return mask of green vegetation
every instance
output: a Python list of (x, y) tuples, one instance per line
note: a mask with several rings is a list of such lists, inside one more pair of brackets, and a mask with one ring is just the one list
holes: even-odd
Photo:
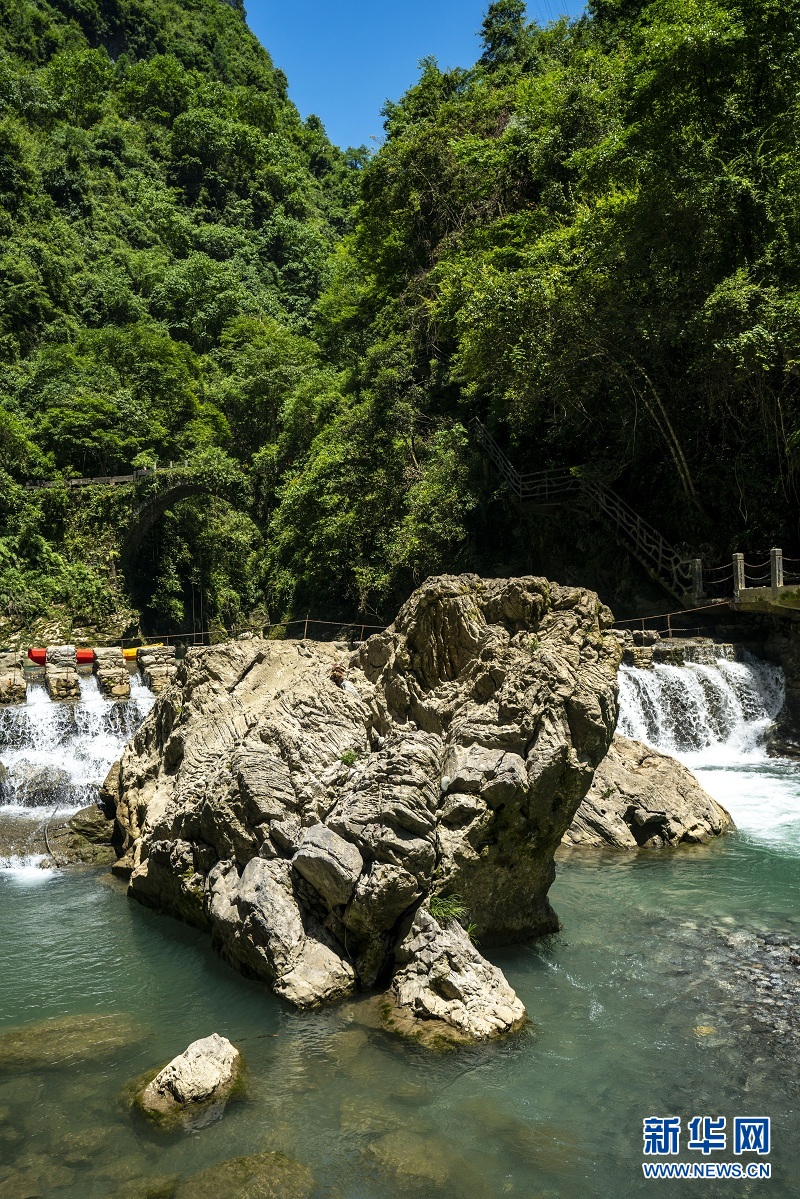
[[(520, 0), (492, 4), (484, 26), (484, 55), (473, 71), (441, 71), (432, 59), (401, 103), (387, 106), (387, 142), (365, 171), (357, 230), (345, 240), (334, 282), (320, 305), (326, 346), (351, 365), (350, 422), (358, 414), (348, 461), (352, 473), (335, 529), (358, 530), (364, 552), (352, 564), (353, 583), (378, 596), (392, 579), (466, 561), (504, 568), (521, 555), (515, 510), (492, 501), (466, 447), (465, 425), (477, 413), (504, 439), (521, 468), (584, 464), (623, 493), (673, 541), (725, 555), (730, 549), (794, 543), (800, 437), (800, 259), (797, 234), (800, 187), (796, 161), (800, 59), (796, 50), (799, 0), (597, 0), (586, 19), (539, 29), (526, 23)], [(334, 489), (328, 423), (295, 486), (326, 471), (314, 505), (321, 516)], [(326, 567), (321, 552), (313, 564), (319, 586)]]
[(115, 527), (115, 500), (107, 492), (78, 500), (65, 491), (25, 493), (22, 483), (66, 475), (125, 473), (136, 467), (195, 460), (211, 448), (235, 458), (264, 483), (261, 509), (195, 501), (170, 515), (146, 548), (133, 593), (155, 624), (185, 624), (194, 594), (204, 591), (209, 618), (233, 623), (263, 603), (263, 498), (272, 486), (279, 415), (297, 384), (322, 370), (312, 333), (312, 309), (329, 278), (332, 247), (348, 226), (361, 157), (332, 148), (317, 118), (302, 122), (286, 96), (286, 80), (245, 27), (242, 5), (200, 0), (0, 0), (0, 610), (11, 624), (25, 624), (63, 604), (80, 620), (104, 621), (126, 598), (105, 529)]
[(429, 902), (429, 909), (432, 916), (440, 923), (446, 923), (452, 920), (462, 923), (468, 917), (468, 910), (459, 895), (437, 895), (432, 897)]
[[(535, 569), (513, 504), (470, 447), (468, 420), (480, 414), (523, 467), (585, 465), (618, 489), (673, 540), (710, 553), (795, 542), (800, 438), (800, 175), (797, 164), (800, 0), (593, 0), (586, 18), (540, 28), (527, 22), (522, 0), (497, 0), (485, 15), (482, 57), (472, 70), (444, 71), (427, 59), (417, 84), (386, 110), (387, 141), (373, 157), (333, 149), (316, 117), (301, 123), (268, 56), (246, 31), (240, 5), (210, 0), (0, 0), (0, 613), (20, 624), (61, 603), (81, 619), (99, 619), (134, 599), (153, 626), (191, 626), (191, 598), (202, 591), (207, 619), (230, 626), (265, 612), (387, 613), (412, 585), (438, 569)], [(240, 504), (193, 499), (165, 516), (145, 548), (133, 592), (115, 570), (108, 497), (77, 500), (64, 490), (26, 493), (23, 483), (61, 473), (96, 473), (193, 458), (211, 448), (248, 475), (248, 498)]]

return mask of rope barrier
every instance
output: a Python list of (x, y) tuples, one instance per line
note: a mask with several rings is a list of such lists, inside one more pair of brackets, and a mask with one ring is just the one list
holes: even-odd
[(723, 572), (733, 574), (733, 567), (731, 562), (724, 565), (716, 567), (709, 567), (703, 566), (703, 575)]
[(648, 620), (658, 620), (679, 615), (687, 615), (694, 612), (710, 610), (728, 605), (729, 600), (718, 600), (710, 604), (703, 605), (690, 609), (681, 609), (650, 616), (641, 616), (622, 621), (615, 621), (614, 626), (622, 625), (633, 624)]
[[(234, 638), (248, 632), (265, 632), (281, 628), (286, 629), (302, 625), (307, 629), (310, 625), (320, 625), (325, 627), (355, 630), (384, 630), (386, 625), (370, 624), (356, 620), (350, 621), (326, 621), (308, 617), (294, 620), (248, 626), (230, 635)], [(188, 644), (204, 644), (203, 640), (208, 634), (206, 630), (201, 633), (194, 632), (160, 635), (154, 635), (146, 639), (140, 638), (122, 639), (114, 644), (123, 647), (127, 645), (133, 647), (140, 643), (139, 648), (147, 648), (147, 642), (154, 644), (175, 641), (184, 641)]]

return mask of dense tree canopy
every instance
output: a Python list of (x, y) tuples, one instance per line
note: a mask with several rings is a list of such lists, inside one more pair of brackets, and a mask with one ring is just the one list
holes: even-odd
[[(387, 493), (405, 498), (370, 530), (366, 563), (353, 564), (361, 578), (383, 579), (381, 571), (484, 560), (503, 532), (481, 533), (482, 509), (470, 496), (464, 427), (474, 413), (488, 420), (522, 464), (581, 466), (616, 486), (673, 541), (710, 554), (798, 542), (797, 485), (800, 445), (800, 289), (798, 144), (800, 80), (800, 2), (791, 0), (597, 0), (583, 20), (541, 28), (527, 23), (516, 0), (492, 3), (483, 25), (484, 53), (473, 71), (442, 71), (432, 59), (401, 103), (386, 106), (387, 141), (364, 172), (357, 228), (347, 240), (320, 310), (328, 352), (349, 364), (365, 430), (371, 418), (392, 441), (392, 453), (381, 446), (380, 468), (393, 470)], [(426, 492), (429, 520), (447, 522), (417, 564), (408, 557), (411, 479)], [(338, 508), (337, 536), (347, 508), (361, 531), (371, 520), (362, 497), (374, 487), (373, 457), (361, 475), (356, 454), (351, 484)], [(310, 478), (328, 453), (326, 425), (299, 479)], [(458, 479), (459, 505), (447, 500), (452, 479)]]
[(514, 567), (513, 516), (469, 443), (471, 416), (486, 419), (523, 465), (583, 467), (615, 486), (675, 542), (709, 554), (798, 542), (800, 303), (800, 0), (593, 0), (585, 18), (540, 27), (527, 21), (523, 0), (495, 0), (483, 20), (481, 58), (472, 70), (443, 71), (429, 58), (403, 100), (386, 104), (386, 141), (376, 154), (337, 151), (314, 116), (303, 123), (286, 97), (286, 80), (246, 30), (240, 4), (197, 0), (0, 0), (0, 466), (5, 508), (0, 520), (0, 604), (96, 606), (111, 604), (120, 581), (67, 555), (70, 517), (19, 486), (58, 473), (106, 472), (138, 462), (190, 458), (211, 445), (241, 461), (253, 483), (247, 512), (196, 503), (172, 515), (149, 551), (149, 619), (181, 624), (195, 586), (205, 586), (210, 612), (230, 624), (266, 604), (274, 612), (327, 605), (378, 612), (435, 569)]
[[(248, 462), (276, 433), (277, 414), (288, 386), (317, 353), (310, 336), (314, 303), (328, 280), (331, 250), (346, 227), (357, 184), (358, 155), (345, 155), (330, 144), (317, 117), (303, 123), (286, 96), (286, 81), (245, 26), (242, 5), (210, 0), (0, 0), (0, 431), (4, 509), (0, 514), (4, 560), (14, 567), (0, 582), (6, 612), (19, 610), (21, 589), (47, 608), (56, 597), (74, 600), (74, 565), (58, 552), (47, 508), (28, 503), (26, 512), (43, 543), (24, 542), (14, 484), (64, 474), (92, 475), (127, 471), (132, 464), (186, 460), (212, 443)], [(189, 580), (164, 551), (151, 566), (155, 575), (172, 577), (179, 595)], [(260, 584), (250, 579), (242, 594), (242, 607), (251, 606)], [(184, 534), (173, 529), (177, 558), (193, 558), (193, 546), (178, 548)], [(95, 593), (112, 605), (110, 580), (98, 579)], [(221, 546), (209, 513), (202, 537)], [(210, 573), (211, 607), (231, 612), (230, 597), (217, 605)], [(177, 621), (180, 602), (173, 597), (163, 615)], [(205, 520), (198, 507), (191, 521)]]

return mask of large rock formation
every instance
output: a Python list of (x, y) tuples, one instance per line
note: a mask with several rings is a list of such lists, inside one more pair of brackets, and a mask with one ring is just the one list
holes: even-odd
[(678, 761), (640, 742), (617, 734), (608, 754), (597, 770), (591, 787), (564, 838), (563, 844), (568, 847), (608, 846), (620, 849), (658, 849), (685, 844), (703, 844), (733, 827), (731, 815), (704, 791), (692, 773)]
[(261, 641), (190, 650), (173, 684), (160, 698), (106, 786), (114, 792), (133, 897), (210, 929), (226, 959), (302, 1006), (338, 997), (357, 987), (372, 987), (393, 964), (393, 949), (415, 910), (434, 894), (459, 894), (483, 943), (514, 941), (558, 928), (546, 895), (554, 877), (553, 855), (610, 744), (616, 720), (616, 671), (621, 650), (610, 632), (611, 616), (592, 593), (539, 579), (487, 580), (472, 575), (431, 579), (406, 602), (393, 625), (349, 656), (334, 645)]

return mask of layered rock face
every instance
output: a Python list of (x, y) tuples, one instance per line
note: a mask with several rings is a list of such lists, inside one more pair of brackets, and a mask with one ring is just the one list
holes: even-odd
[(372, 987), (393, 965), (396, 942), (406, 936), (415, 912), (432, 894), (459, 894), (483, 943), (520, 940), (558, 928), (546, 895), (554, 876), (553, 855), (611, 742), (616, 719), (616, 672), (621, 650), (610, 632), (611, 615), (589, 591), (559, 587), (542, 579), (486, 580), (468, 575), (431, 579), (406, 602), (393, 625), (348, 656), (337, 646), (299, 642), (239, 642), (191, 651), (125, 753), (117, 776), (109, 780), (131, 872), (130, 893), (145, 902), (209, 928), (225, 957), (241, 969), (268, 981), (278, 993), (303, 1007), (339, 997), (358, 987)]
[(564, 838), (566, 847), (608, 846), (619, 849), (658, 849), (680, 845), (705, 843), (734, 827), (732, 818), (701, 786), (690, 770), (673, 758), (637, 741), (617, 734), (607, 756), (597, 770), (591, 787)]

